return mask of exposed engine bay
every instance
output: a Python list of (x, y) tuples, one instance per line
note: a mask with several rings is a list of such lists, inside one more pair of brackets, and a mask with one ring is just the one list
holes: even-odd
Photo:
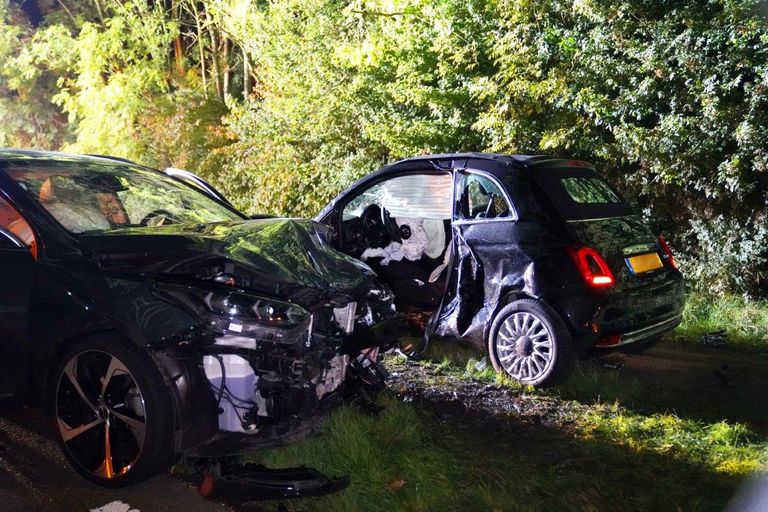
[[(157, 292), (204, 320), (205, 342), (194, 344), (194, 352), (202, 356), (202, 368), (215, 401), (220, 431), (251, 435), (257, 434), (267, 427), (287, 428), (297, 418), (339, 402), (346, 391), (365, 388), (368, 397), (373, 396), (382, 388), (386, 373), (376, 360), (377, 349), (369, 349), (379, 343), (369, 330), (394, 315), (392, 299), (386, 290), (370, 289), (366, 293), (371, 297), (358, 301), (342, 294), (304, 307), (290, 296), (286, 299), (267, 298), (240, 286), (252, 286), (254, 277), (248, 270), (227, 260), (204, 266), (180, 266), (174, 272), (189, 277), (215, 284), (210, 288), (191, 288), (184, 284), (163, 283)], [(294, 299), (304, 301), (317, 298), (304, 287)]]

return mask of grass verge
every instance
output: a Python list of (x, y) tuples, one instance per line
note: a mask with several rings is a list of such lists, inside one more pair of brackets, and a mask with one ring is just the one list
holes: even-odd
[(687, 297), (683, 323), (673, 334), (672, 338), (678, 341), (689, 341), (698, 342), (704, 333), (725, 329), (728, 335), (728, 346), (733, 349), (748, 352), (768, 352), (768, 300), (751, 300), (737, 295), (716, 295), (699, 292), (690, 292)]
[(727, 420), (705, 421), (680, 417), (673, 413), (640, 413), (615, 402), (571, 400), (562, 389), (544, 391), (527, 389), (497, 377), (486, 369), (478, 370), (474, 351), (446, 345), (430, 352), (431, 357), (422, 363), (438, 383), (459, 379), (476, 382), (479, 393), (490, 382), (508, 387), (517, 399), (540, 400), (545, 403), (578, 402), (578, 407), (568, 407), (570, 416), (555, 422), (463, 410), (463, 406), (417, 400), (406, 404), (390, 392), (383, 397), (385, 412), (373, 418), (347, 406), (334, 412), (323, 435), (292, 446), (255, 454), (253, 459), (272, 467), (308, 464), (332, 475), (349, 474), (353, 482), (348, 489), (330, 496), (290, 502), (293, 510), (370, 511), (489, 510), (721, 510), (748, 474), (768, 468), (768, 441), (743, 424)]

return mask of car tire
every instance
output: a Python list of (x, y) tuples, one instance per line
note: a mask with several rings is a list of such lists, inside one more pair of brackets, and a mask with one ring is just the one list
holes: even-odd
[(495, 316), (489, 332), (487, 347), (491, 362), (495, 370), (519, 382), (536, 387), (544, 387), (553, 385), (564, 380), (573, 370), (575, 359), (572, 339), (562, 319), (554, 310), (542, 302), (531, 299), (519, 299), (503, 307)]
[(74, 469), (85, 478), (101, 486), (120, 487), (135, 484), (167, 470), (172, 460), (174, 409), (169, 390), (156, 364), (147, 352), (129, 340), (112, 332), (91, 335), (68, 348), (59, 359), (49, 381), (48, 402), (54, 431), (62, 451)]
[(619, 348), (623, 353), (638, 355), (646, 352), (658, 344), (662, 339), (664, 335), (659, 335), (627, 345)]

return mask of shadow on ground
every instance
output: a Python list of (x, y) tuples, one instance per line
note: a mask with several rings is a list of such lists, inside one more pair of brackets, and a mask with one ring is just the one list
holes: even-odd
[(580, 362), (572, 379), (559, 388), (561, 395), (587, 403), (601, 402), (615, 402), (639, 413), (673, 413), (682, 418), (711, 422), (726, 421), (746, 424), (753, 432), (768, 435), (768, 408), (764, 405), (768, 392), (768, 357), (764, 355), (739, 353), (720, 347), (707, 348), (681, 347), (676, 344), (663, 344), (642, 355), (630, 355), (617, 352), (601, 357)]

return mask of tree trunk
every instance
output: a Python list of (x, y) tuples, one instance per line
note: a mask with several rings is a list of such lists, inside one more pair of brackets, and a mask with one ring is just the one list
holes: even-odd
[(208, 27), (211, 40), (212, 67), (213, 77), (218, 97), (222, 100), (224, 99), (224, 95), (222, 79), (219, 63), (219, 42), (215, 31), (209, 21)]
[(174, 58), (175, 62), (176, 70), (179, 75), (183, 75), (185, 70), (183, 64), (183, 47), (182, 36), (178, 35), (174, 40), (173, 46), (174, 52)]
[(249, 62), (247, 53), (244, 47), (242, 48), (243, 68), (243, 100), (247, 99), (251, 93), (253, 88), (253, 83), (251, 73), (251, 67)]
[(203, 31), (201, 18), (195, 1), (189, 2), (192, 7), (195, 21), (197, 37), (197, 44), (199, 51), (200, 65), (201, 79), (204, 93), (206, 100), (208, 97), (207, 76), (205, 57), (205, 48), (203, 36)]
[(231, 44), (229, 40), (226, 36), (222, 36), (222, 47), (223, 57), (222, 61), (223, 71), (223, 95), (226, 97), (229, 93), (229, 88), (231, 77), (231, 71), (229, 63), (229, 58), (230, 48)]

